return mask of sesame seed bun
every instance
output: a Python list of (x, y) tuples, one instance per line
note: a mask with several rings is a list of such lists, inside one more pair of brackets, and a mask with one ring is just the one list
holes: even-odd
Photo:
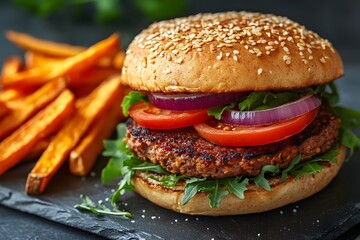
[(345, 147), (341, 147), (340, 152), (337, 157), (337, 163), (330, 163), (324, 164), (324, 168), (318, 173), (310, 175), (304, 175), (298, 180), (293, 177), (289, 177), (284, 183), (281, 183), (278, 177), (269, 179), (272, 191), (267, 191), (252, 184), (249, 186), (249, 190), (245, 192), (245, 197), (242, 201), (233, 194), (229, 194), (223, 197), (219, 208), (211, 208), (209, 204), (208, 194), (201, 192), (196, 194), (185, 206), (180, 203), (184, 193), (184, 184), (173, 187), (165, 187), (149, 177), (154, 174), (143, 172), (137, 172), (132, 179), (132, 183), (137, 193), (154, 203), (162, 207), (186, 214), (195, 215), (217, 216), (246, 214), (262, 212), (277, 208), (291, 203), (299, 201), (313, 195), (326, 187), (337, 174), (344, 161), (346, 151)]
[(207, 93), (220, 93), (246, 91), (293, 89), (325, 84), (343, 75), (343, 64), (339, 55), (329, 42), (303, 26), (284, 17), (280, 17), (269, 14), (264, 14), (244, 12), (225, 12), (227, 13), (204, 14), (164, 21), (153, 24), (139, 34), (129, 46), (124, 64), (122, 78), (123, 83), (137, 90), (154, 92), (173, 93), (177, 92), (188, 93), (200, 92)]

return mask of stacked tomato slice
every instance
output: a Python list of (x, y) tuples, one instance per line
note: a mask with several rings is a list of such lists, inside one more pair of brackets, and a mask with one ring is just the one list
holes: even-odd
[(209, 107), (209, 101), (215, 106), (229, 104), (247, 96), (243, 93), (229, 95), (225, 94), (217, 94), (213, 95), (209, 94), (189, 95), (184, 94), (178, 95), (149, 94), (150, 103), (140, 102), (131, 106), (129, 110), (129, 114), (141, 127), (152, 129), (166, 130), (193, 126), (200, 136), (209, 141), (218, 145), (227, 146), (257, 146), (279, 141), (291, 136), (303, 130), (313, 121), (317, 114), (321, 101), (319, 97), (313, 94), (302, 96), (300, 99), (271, 109), (256, 111), (225, 110), (223, 119), (217, 120), (212, 116), (208, 116), (208, 109), (203, 106)]

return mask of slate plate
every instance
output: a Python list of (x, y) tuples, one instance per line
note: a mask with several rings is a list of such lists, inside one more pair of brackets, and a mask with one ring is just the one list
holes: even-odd
[[(0, 177), (0, 204), (15, 209), (35, 215), (76, 228), (91, 232), (112, 239), (257, 239), (333, 239), (342, 234), (360, 222), (360, 173), (360, 151), (352, 157), (350, 162), (346, 163), (336, 178), (329, 186), (319, 193), (305, 200), (269, 212), (244, 216), (226, 217), (197, 217), (178, 214), (156, 206), (134, 193), (125, 194), (122, 205), (134, 215), (133, 220), (119, 217), (101, 217), (90, 214), (78, 212), (73, 206), (80, 201), (79, 194), (87, 194), (94, 200), (104, 200), (117, 185), (103, 186), (100, 183), (100, 172), (106, 161), (100, 158), (94, 170), (95, 176), (83, 178), (71, 176), (68, 170), (68, 166), (64, 166), (54, 178), (43, 195), (39, 197), (32, 197), (24, 194), (26, 176), (34, 164), (29, 162), (21, 164)], [(358, 64), (347, 68), (347, 76), (339, 82), (343, 105), (359, 109), (359, 102), (358, 91), (360, 87), (360, 82), (356, 80), (360, 74)], [(360, 135), (359, 130), (356, 135)]]
[(196, 217), (179, 214), (157, 207), (133, 193), (126, 194), (123, 199), (123, 206), (134, 214), (133, 220), (120, 217), (100, 217), (90, 214), (77, 212), (72, 206), (79, 202), (79, 195), (83, 193), (89, 195), (95, 200), (104, 200), (111, 192), (111, 186), (104, 187), (100, 184), (99, 173), (104, 161), (99, 161), (95, 170), (96, 176), (92, 177), (82, 178), (71, 176), (65, 166), (50, 184), (44, 195), (37, 197), (28, 196), (24, 194), (25, 177), (34, 163), (25, 163), (13, 169), (6, 174), (0, 177), (0, 204), (70, 226), (94, 233), (112, 239), (237, 239), (241, 236), (247, 239), (303, 239), (335, 238), (360, 222), (360, 193), (356, 184), (360, 182), (360, 175), (358, 171), (360, 167), (360, 153), (353, 157), (352, 161), (346, 164), (336, 178), (326, 189), (312, 197), (297, 203), (278, 209), (264, 213), (244, 216), (228, 217)]

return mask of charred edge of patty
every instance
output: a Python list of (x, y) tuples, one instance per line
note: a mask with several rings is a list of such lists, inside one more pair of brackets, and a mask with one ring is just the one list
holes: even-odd
[(220, 178), (242, 175), (249, 176), (254, 176), (258, 175), (262, 167), (269, 164), (277, 166), (281, 168), (285, 168), (289, 165), (293, 158), (300, 154), (302, 155), (302, 161), (310, 159), (317, 155), (325, 152), (331, 148), (337, 141), (339, 126), (341, 121), (326, 110), (322, 109), (316, 118), (304, 131), (282, 141), (261, 146), (251, 147), (229, 147), (219, 146), (209, 142), (198, 135), (198, 133), (191, 127), (167, 131), (145, 129), (137, 124), (133, 119), (129, 118), (126, 124), (127, 130), (126, 139), (129, 147), (141, 160), (145, 161), (149, 160), (154, 163), (159, 163), (163, 168), (172, 173), (183, 174), (192, 177), (197, 177)]

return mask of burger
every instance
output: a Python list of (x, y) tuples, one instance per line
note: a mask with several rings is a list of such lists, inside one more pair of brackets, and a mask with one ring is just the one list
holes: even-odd
[(196, 215), (236, 215), (268, 211), (308, 197), (322, 190), (337, 174), (343, 163), (345, 152), (340, 134), (341, 120), (333, 107), (338, 97), (333, 81), (344, 74), (342, 60), (329, 41), (288, 18), (265, 14), (246, 12), (226, 12), (202, 14), (154, 23), (137, 35), (128, 48), (122, 72), (122, 83), (133, 89), (122, 103), (124, 114), (130, 116), (126, 122), (118, 127), (119, 140), (106, 142), (105, 156), (111, 156), (110, 162), (103, 171), (103, 180), (107, 181), (117, 175), (123, 176), (118, 189), (113, 196), (113, 202), (126, 190), (133, 190), (155, 204), (182, 213)]

